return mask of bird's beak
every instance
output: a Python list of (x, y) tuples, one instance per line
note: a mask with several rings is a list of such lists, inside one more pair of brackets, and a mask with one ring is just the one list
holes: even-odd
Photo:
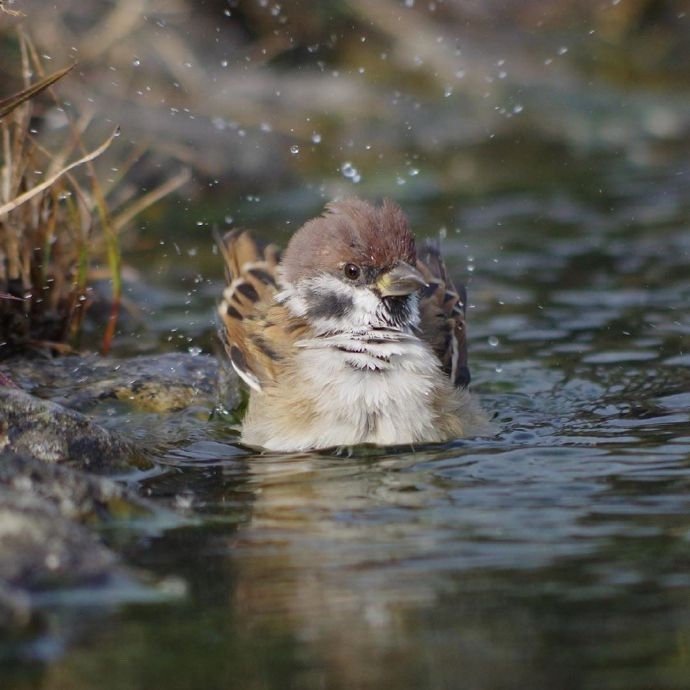
[(428, 285), (420, 271), (405, 262), (401, 261), (392, 269), (380, 275), (376, 283), (382, 297), (401, 296), (406, 296)]

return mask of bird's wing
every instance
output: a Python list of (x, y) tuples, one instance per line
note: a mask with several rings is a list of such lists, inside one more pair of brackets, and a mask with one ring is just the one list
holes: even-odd
[(218, 308), (221, 324), (221, 334), (228, 356), (235, 371), (252, 389), (260, 391), (267, 380), (273, 378), (275, 363), (281, 357), (280, 348), (274, 344), (277, 334), (275, 324), (271, 322), (269, 315), (273, 307), (273, 297), (277, 289), (276, 271), (280, 254), (274, 245), (270, 245), (262, 251), (247, 231), (233, 231), (217, 239), (225, 264), (227, 283)]
[(422, 336), (432, 347), (441, 362), (443, 371), (447, 373), (453, 383), (459, 387), (466, 387), (470, 381), (467, 352), (465, 315), (466, 301), (466, 292), (464, 286), (456, 288), (447, 274), (446, 268), (438, 246), (427, 241), (419, 251), (417, 266), (424, 276), (429, 285), (421, 290), (420, 309), (421, 320), (420, 327)]

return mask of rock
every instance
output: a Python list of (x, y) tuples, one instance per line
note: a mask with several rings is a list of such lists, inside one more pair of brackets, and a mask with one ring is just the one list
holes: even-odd
[(97, 473), (109, 473), (130, 470), (132, 465), (146, 466), (150, 464), (137, 449), (114, 432), (102, 428), (83, 415), (52, 402), (42, 400), (20, 390), (0, 386), (0, 451), (11, 451), (51, 463), (66, 463)]
[(201, 355), (196, 356), (182, 353), (168, 353), (161, 355), (136, 357), (120, 360), (92, 355), (45, 360), (35, 359), (29, 360), (15, 359), (0, 364), (0, 373), (9, 377), (21, 388), (39, 397), (51, 399), (73, 409), (83, 410), (100, 402), (117, 400), (129, 403), (135, 408), (155, 412), (174, 411), (201, 404), (213, 405), (221, 397), (226, 408), (231, 409), (240, 401), (236, 376), (218, 365), (217, 358)]
[(43, 502), (37, 497), (24, 493), (16, 495), (2, 487), (0, 491), (0, 584), (24, 590), (30, 590), (58, 584), (69, 585), (102, 579), (108, 576), (117, 560), (116, 556), (98, 541), (91, 531), (75, 522), (62, 516), (55, 504)]
[[(173, 526), (179, 520), (166, 511), (146, 501), (125, 486), (107, 478), (88, 475), (65, 466), (47, 464), (35, 458), (0, 452), (0, 632), (22, 628), (35, 621), (37, 616), (33, 603), (33, 593), (63, 587), (106, 588), (112, 584), (121, 586), (123, 582), (140, 582), (139, 574), (129, 571), (110, 548), (104, 544), (94, 527), (116, 520), (149, 518), (152, 531), (158, 531), (162, 525)], [(141, 538), (140, 528), (133, 538)]]
[(62, 518), (92, 525), (111, 520), (149, 517), (160, 511), (124, 485), (106, 477), (90, 475), (61, 465), (49, 464), (34, 458), (10, 453), (0, 453), (0, 491), (5, 490), (16, 496), (26, 496), (54, 506)]
[[(62, 485), (51, 482), (42, 470), (40, 461), (3, 453), (0, 457), (0, 631), (25, 627), (36, 618), (31, 599), (32, 591), (53, 587), (105, 583), (119, 568), (116, 555), (103, 545), (90, 529), (74, 520), (86, 515), (86, 508), (96, 506), (99, 498), (98, 491), (87, 501), (83, 485), (71, 497), (68, 487), (76, 485), (73, 480), (63, 481)], [(66, 468), (42, 465), (49, 476), (54, 470), (66, 480), (71, 471)]]
[(6, 361), (0, 365), (0, 636), (32, 625), (37, 619), (33, 594), (64, 587), (108, 587), (110, 582), (141, 581), (140, 574), (130, 572), (101, 538), (95, 526), (113, 520), (137, 520), (137, 534), (177, 525), (179, 518), (141, 498), (125, 486), (101, 475), (125, 472), (131, 476), (133, 468), (149, 468), (152, 464), (147, 455), (153, 449), (167, 448), (194, 433), (200, 416), (205, 419), (218, 402), (231, 410), (240, 400), (236, 376), (218, 365), (213, 357), (174, 354), (118, 360), (90, 356)]

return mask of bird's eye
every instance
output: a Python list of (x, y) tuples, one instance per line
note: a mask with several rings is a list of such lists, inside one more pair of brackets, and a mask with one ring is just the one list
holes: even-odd
[(351, 263), (347, 263), (344, 267), (344, 276), (351, 280), (355, 280), (359, 278), (361, 272), (360, 267), (355, 264)]

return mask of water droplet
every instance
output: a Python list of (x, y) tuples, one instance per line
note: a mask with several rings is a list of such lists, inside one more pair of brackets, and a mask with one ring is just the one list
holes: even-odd
[(408, 175), (412, 177), (417, 176), (419, 173), (420, 172), (418, 168), (412, 168), (408, 171)]
[(202, 352), (202, 348), (196, 346), (192, 346), (188, 348), (188, 350), (189, 354), (193, 356), (197, 356), (201, 354)]
[(518, 114), (522, 112), (524, 110), (524, 106), (520, 104), (516, 104), (513, 108), (512, 111), (514, 114)]
[(558, 50), (558, 55), (564, 55), (568, 52), (568, 48), (564, 46), (561, 46)]
[(176, 495), (174, 500), (175, 504), (178, 509), (187, 510), (191, 509), (193, 505), (194, 501), (194, 496), (190, 493), (185, 495), (181, 494)]
[(141, 65), (141, 61), (139, 58), (135, 58), (134, 60), (133, 58), (132, 64), (133, 66), (137, 67)]
[(347, 178), (351, 178), (357, 172), (350, 162), (344, 162), (341, 167), (341, 173)]
[(446, 98), (451, 96), (453, 92), (453, 88), (449, 86), (446, 86), (444, 89), (444, 97), (446, 97)]
[(488, 340), (488, 344), (492, 347), (496, 347), (498, 346), (500, 342), (498, 337), (491, 335), (493, 336), (489, 336)]
[(224, 221), (229, 225), (230, 225), (234, 222), (234, 218), (233, 216), (228, 214), (224, 216)]
[(294, 144), (290, 146), (290, 153), (294, 155), (295, 155), (299, 154), (300, 150), (298, 145)]
[(400, 186), (404, 185), (406, 184), (406, 180), (401, 176), (397, 176), (396, 179), (396, 184)]
[(227, 59), (223, 59), (225, 60), (221, 60), (221, 66), (224, 67), (224, 68), (228, 66), (229, 62)]
[(320, 133), (314, 132), (313, 132), (311, 136), (311, 140), (314, 144), (318, 144), (322, 142), (322, 137)]
[(502, 373), (503, 369), (502, 365), (496, 365), (495, 368), (495, 372), (498, 373)]

